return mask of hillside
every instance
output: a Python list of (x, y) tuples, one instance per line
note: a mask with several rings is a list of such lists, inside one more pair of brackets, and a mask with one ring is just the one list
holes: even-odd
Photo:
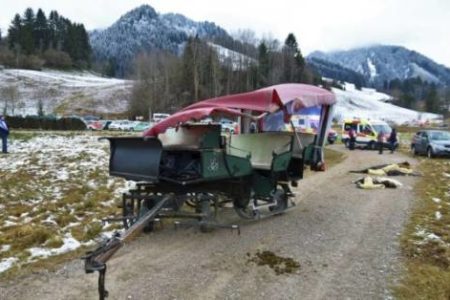
[[(438, 64), (429, 58), (417, 52), (398, 46), (387, 46), (380, 45), (376, 46), (354, 49), (346, 51), (324, 52), (317, 51), (312, 53), (308, 56), (308, 62), (314, 65), (319, 64), (316, 62), (327, 62), (334, 65), (338, 65), (346, 69), (349, 69), (363, 76), (366, 82), (376, 87), (383, 87), (384, 82), (396, 79), (403, 80), (418, 77), (423, 80), (441, 85), (450, 85), (450, 69), (443, 65)], [(337, 79), (345, 81), (340, 75)]]
[[(37, 71), (17, 69), (0, 70), (0, 92), (5, 93), (5, 87), (12, 87), (17, 90), (14, 110), (14, 114), (31, 115), (36, 115), (38, 111), (38, 105), (39, 99), (42, 99), (44, 112), (48, 114), (76, 114), (85, 112), (94, 113), (120, 113), (126, 111), (127, 107), (127, 99), (132, 85), (131, 81), (116, 79), (104, 78), (89, 72), (67, 72), (51, 70)], [(3, 113), (5, 102), (9, 97), (2, 95), (0, 103), (0, 107)], [(9, 105), (8, 110), (8, 114), (12, 114), (13, 107)]]

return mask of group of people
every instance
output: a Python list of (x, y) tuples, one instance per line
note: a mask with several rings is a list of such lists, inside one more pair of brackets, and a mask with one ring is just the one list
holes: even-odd
[[(391, 153), (394, 153), (398, 143), (398, 139), (396, 130), (397, 129), (393, 128), (387, 140), (388, 143), (390, 148)], [(377, 139), (377, 145), (376, 145), (379, 152), (379, 154), (383, 154), (385, 133), (381, 130), (382, 131), (378, 132)], [(355, 131), (352, 127), (349, 131), (349, 147), (350, 151), (355, 149), (356, 141), (356, 133)]]
[(0, 137), (2, 141), (2, 153), (6, 154), (7, 152), (8, 154), (7, 147), (7, 140), (9, 133), (9, 129), (5, 120), (3, 116), (0, 116)]

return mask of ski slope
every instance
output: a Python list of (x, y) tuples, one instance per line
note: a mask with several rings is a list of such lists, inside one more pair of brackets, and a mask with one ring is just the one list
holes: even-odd
[(440, 120), (443, 116), (435, 114), (420, 112), (413, 110), (400, 107), (386, 102), (392, 100), (392, 97), (386, 94), (380, 93), (373, 89), (362, 88), (361, 90), (357, 90), (353, 84), (346, 83), (344, 86), (345, 90), (334, 88), (332, 90), (335, 94), (337, 99), (337, 103), (335, 107), (335, 119), (341, 121), (346, 118), (355, 118), (353, 117), (363, 118), (383, 120), (390, 123), (398, 125), (407, 124), (419, 124), (428, 121), (435, 121)]

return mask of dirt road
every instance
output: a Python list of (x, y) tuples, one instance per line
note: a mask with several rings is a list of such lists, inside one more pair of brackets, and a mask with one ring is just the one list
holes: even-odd
[[(387, 289), (398, 267), (398, 236), (413, 198), (412, 186), (415, 180), (412, 176), (397, 178), (404, 184), (403, 188), (367, 191), (358, 189), (351, 183), (361, 175), (347, 173), (349, 170), (363, 168), (386, 162), (399, 162), (407, 159), (403, 155), (386, 153), (382, 156), (374, 152), (356, 150), (342, 163), (323, 173), (318, 173), (302, 181), (297, 190), (297, 208), (283, 215), (245, 224), (241, 228), (241, 236), (226, 230), (217, 230), (211, 233), (203, 234), (194, 229), (174, 229), (170, 226), (144, 236), (122, 249), (109, 263), (106, 284), (110, 294), (109, 299), (364, 299), (383, 299), (390, 296)], [(68, 263), (57, 272), (34, 274), (14, 282), (0, 283), (0, 299), (97, 299), (97, 274), (84, 275), (81, 260)], [(268, 266), (259, 266), (248, 261), (247, 253), (253, 254), (258, 250), (269, 250), (281, 256), (295, 258), (301, 266), (297, 274), (277, 275)], [(344, 151), (342, 146), (333, 146)]]

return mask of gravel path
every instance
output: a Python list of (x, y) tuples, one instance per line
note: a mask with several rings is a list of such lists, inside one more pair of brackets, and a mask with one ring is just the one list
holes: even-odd
[[(400, 189), (374, 190), (370, 191), (357, 189), (351, 182), (362, 175), (348, 173), (349, 170), (363, 168), (382, 163), (405, 161), (406, 157), (399, 153), (379, 155), (375, 152), (356, 150), (342, 163), (323, 173), (317, 173), (303, 180), (297, 189), (297, 208), (283, 215), (241, 225), (241, 235), (222, 229), (204, 235), (193, 228), (173, 230), (170, 225), (149, 235), (144, 235), (122, 249), (109, 263), (106, 283), (111, 299), (382, 299), (389, 297), (387, 288), (396, 272), (399, 254), (398, 236), (414, 196), (412, 189), (414, 177), (397, 177), (405, 185)], [(97, 299), (97, 274), (84, 275), (82, 261), (74, 261), (68, 263), (57, 272), (45, 272), (18, 279), (14, 282), (0, 283), (0, 299)], [(268, 267), (248, 262), (247, 253), (253, 254), (258, 250), (269, 250), (280, 256), (291, 257), (298, 261), (301, 267), (297, 274), (277, 275)], [(344, 150), (337, 145), (332, 148)]]

